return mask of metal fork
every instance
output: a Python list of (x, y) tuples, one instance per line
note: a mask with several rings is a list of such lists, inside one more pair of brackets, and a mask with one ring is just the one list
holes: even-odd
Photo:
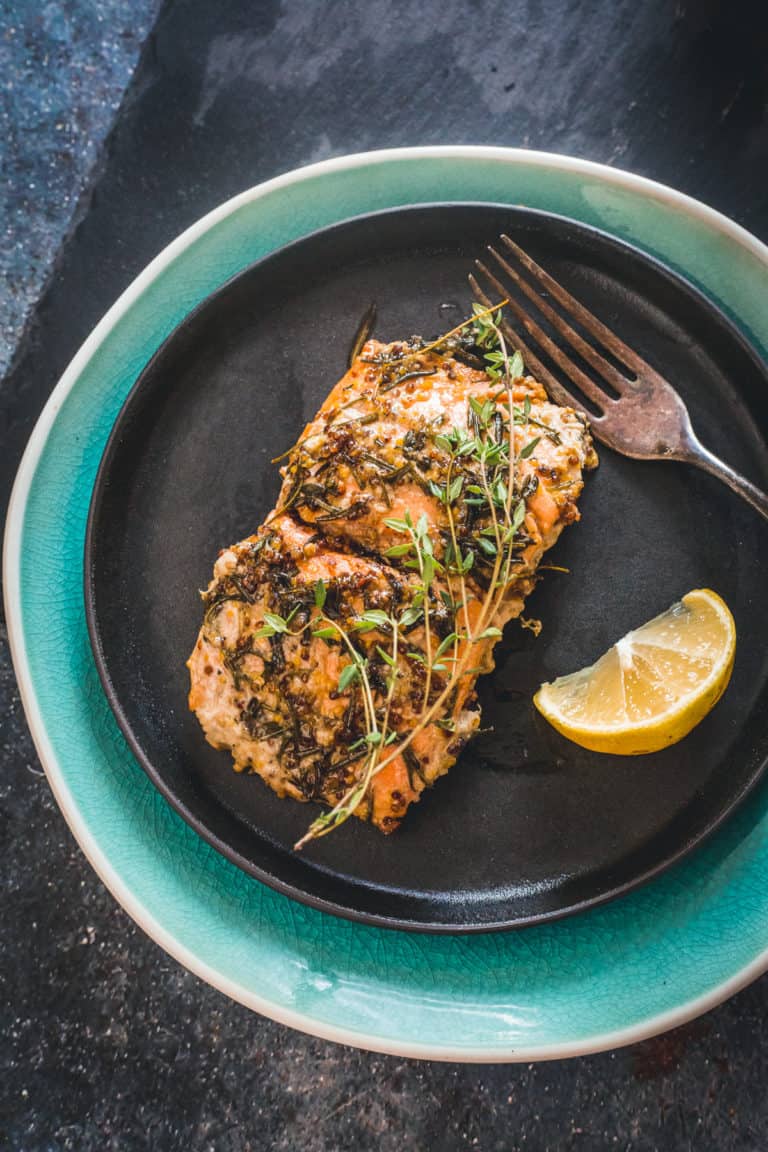
[[(560, 367), (567, 378), (600, 409), (600, 414), (589, 416), (595, 438), (623, 455), (644, 460), (674, 460), (692, 463), (720, 479), (768, 519), (768, 495), (704, 447), (695, 436), (685, 404), (672, 386), (546, 272), (507, 235), (500, 236), (509, 259), (490, 245), (487, 249), (499, 274), (480, 260), (475, 261), (477, 271), (489, 288), (508, 300), (508, 306), (527, 335)], [(512, 346), (519, 349), (526, 363), (557, 403), (576, 408), (584, 407), (544, 365), (505, 318), (501, 327)], [(510, 281), (536, 305), (565, 343), (595, 370), (618, 396), (610, 395), (577, 365), (510, 293), (503, 279)], [(569, 323), (542, 295), (542, 290), (558, 302), (564, 312), (574, 320), (625, 367), (621, 370), (610, 362)], [(492, 303), (473, 274), (468, 277), (476, 298), (488, 308)], [(521, 275), (520, 265), (529, 275)]]

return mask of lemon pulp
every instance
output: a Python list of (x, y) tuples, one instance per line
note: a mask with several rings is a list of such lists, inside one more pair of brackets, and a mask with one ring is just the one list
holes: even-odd
[(535, 706), (558, 731), (581, 746), (596, 751), (630, 755), (656, 751), (682, 739), (713, 708), (728, 684), (734, 662), (736, 634), (733, 618), (725, 602), (712, 590), (693, 590), (659, 616), (623, 637), (593, 665), (541, 686), (534, 698)]

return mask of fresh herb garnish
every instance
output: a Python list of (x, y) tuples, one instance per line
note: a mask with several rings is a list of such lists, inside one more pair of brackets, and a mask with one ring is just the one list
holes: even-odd
[[(338, 590), (320, 580), (301, 595), (302, 603), (272, 601), (253, 637), (280, 647), (287, 638), (302, 636), (332, 645), (340, 656), (334, 695), (348, 700), (341, 725), (348, 753), (334, 762), (303, 734), (298, 720), (260, 725), (261, 739), (280, 733), (307, 774), (307, 795), (317, 784), (317, 766), (305, 762), (319, 755), (339, 801), (313, 822), (295, 848), (334, 830), (364, 804), (370, 810), (372, 781), (397, 757), (403, 758), (413, 787), (419, 791), (425, 781), (413, 741), (432, 723), (449, 733), (456, 731), (455, 714), (463, 680), (480, 672), (478, 644), (502, 635), (494, 623), (529, 538), (525, 531), (526, 501), (539, 486), (535, 471), (521, 479), (517, 462), (530, 458), (544, 435), (554, 440), (559, 434), (531, 416), (531, 396), (515, 403), (512, 390), (525, 371), (521, 354), (508, 352), (501, 326), (503, 302), (488, 309), (475, 306), (472, 317), (429, 344), (417, 339), (402, 345), (402, 355), (364, 358), (385, 371), (376, 391), (350, 397), (333, 413), (326, 427), (339, 430), (333, 458), (349, 469), (359, 489), (366, 484), (384, 492), (408, 474), (440, 504), (440, 525), (407, 512), (384, 519), (392, 540), (384, 554), (402, 574), (397, 592), (350, 616), (340, 614)], [(381, 415), (378, 396), (413, 378), (432, 376), (439, 368), (427, 355), (456, 356), (460, 350), (482, 365), (491, 386), (469, 397), (467, 427), (452, 427), (442, 414), (429, 425), (408, 431), (402, 443), (403, 462), (387, 460), (385, 440), (368, 440), (363, 451), (352, 446), (355, 433), (343, 425), (363, 427)], [(321, 434), (311, 430), (288, 455), (296, 454), (287, 472), (295, 478), (281, 511), (302, 499), (321, 522), (356, 517), (368, 507), (369, 496), (340, 508), (330, 459), (314, 463), (310, 445)], [(239, 652), (232, 654), (231, 666), (240, 683), (246, 682)], [(542, 428), (517, 450), (515, 438), (531, 426)], [(334, 424), (337, 412), (355, 405), (363, 405), (350, 419)], [(248, 598), (231, 583), (220, 600)], [(411, 702), (416, 715), (401, 712), (403, 698)], [(387, 376), (388, 365), (399, 366), (394, 376)], [(536, 622), (523, 620), (523, 627), (536, 628)]]
[[(525, 499), (537, 489), (538, 477), (529, 477), (518, 487), (516, 461), (530, 457), (540, 440), (536, 435), (517, 453), (514, 428), (530, 424), (531, 400), (526, 397), (521, 408), (513, 403), (513, 384), (525, 372), (520, 352), (509, 355), (501, 328), (501, 305), (486, 310), (476, 306), (473, 316), (444, 337), (394, 358), (371, 358), (378, 364), (404, 363), (411, 357), (440, 348), (451, 337), (471, 326), (476, 347), (482, 351), (486, 373), (500, 387), (491, 398), (470, 397), (470, 429), (455, 428), (433, 435), (433, 444), (449, 457), (443, 480), (428, 479), (427, 488), (444, 510), (448, 523), (448, 540), (439, 561), (426, 514), (414, 520), (410, 512), (383, 520), (396, 539), (384, 555), (415, 575), (408, 604), (398, 613), (375, 609), (364, 611), (346, 633), (337, 622), (323, 619), (312, 635), (327, 640), (338, 635), (351, 657), (339, 676), (339, 690), (361, 692), (366, 718), (366, 735), (358, 741), (362, 768), (336, 806), (316, 819), (295, 848), (332, 831), (347, 819), (366, 798), (373, 778), (397, 757), (404, 757), (410, 776), (424, 779), (411, 743), (432, 722), (449, 732), (456, 730), (454, 720), (439, 713), (454, 698), (460, 680), (481, 670), (475, 666), (476, 643), (502, 635), (492, 623), (507, 591), (517, 558), (514, 554), (526, 512)], [(403, 738), (390, 729), (391, 707), (402, 659), (424, 670), (420, 713)], [(375, 653), (387, 669), (385, 700), (378, 712), (371, 682), (371, 659)], [(479, 602), (467, 582), (479, 553), (492, 572)], [(474, 509), (481, 519), (469, 539), (459, 531), (459, 507)], [(436, 640), (433, 621), (436, 606), (449, 613), (452, 625)], [(368, 657), (356, 648), (349, 632), (364, 637), (371, 633), (379, 637)], [(423, 644), (402, 649), (401, 636), (419, 629)], [(384, 387), (389, 388), (412, 376), (433, 374), (421, 371), (406, 372)], [(366, 455), (390, 481), (388, 462)], [(434, 693), (432, 687), (436, 676), (443, 677)]]

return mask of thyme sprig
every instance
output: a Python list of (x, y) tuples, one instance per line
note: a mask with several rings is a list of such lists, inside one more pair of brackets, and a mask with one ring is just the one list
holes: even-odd
[[(328, 834), (351, 816), (367, 797), (374, 777), (400, 756), (411, 760), (413, 740), (435, 720), (447, 731), (455, 730), (453, 719), (439, 714), (452, 699), (462, 678), (477, 673), (478, 643), (502, 635), (493, 622), (508, 590), (520, 531), (526, 520), (526, 498), (536, 486), (517, 488), (517, 462), (531, 457), (542, 437), (534, 436), (516, 453), (515, 427), (532, 425), (529, 396), (520, 407), (513, 402), (514, 383), (525, 371), (520, 352), (509, 353), (501, 328), (502, 303), (491, 308), (474, 307), (474, 315), (440, 339), (396, 357), (371, 359), (378, 364), (402, 363), (414, 356), (443, 347), (450, 338), (471, 327), (476, 347), (482, 351), (487, 376), (499, 386), (490, 399), (469, 398), (469, 428), (454, 427), (433, 437), (434, 444), (449, 457), (443, 484), (429, 480), (429, 491), (443, 508), (448, 524), (448, 541), (441, 560), (437, 558), (426, 513), (415, 521), (408, 510), (402, 518), (386, 518), (385, 525), (403, 539), (386, 550), (385, 555), (417, 575), (408, 605), (399, 613), (370, 610), (362, 613), (349, 630), (362, 635), (371, 632), (392, 637), (388, 651), (377, 642), (374, 650), (388, 668), (385, 697), (378, 716), (369, 670), (369, 661), (338, 622), (323, 615), (314, 621), (313, 636), (320, 639), (341, 638), (351, 658), (340, 674), (339, 691), (360, 687), (364, 705), (366, 732), (349, 751), (361, 750), (362, 770), (334, 807), (317, 818), (294, 847), (298, 850), (313, 839)], [(424, 666), (424, 687), (421, 710), (406, 736), (391, 728), (392, 704), (399, 676), (403, 634), (418, 626), (423, 629), (423, 651), (407, 650), (405, 657)], [(442, 601), (452, 617), (452, 626), (435, 647), (432, 625), (432, 604)], [(483, 525), (467, 538), (460, 530), (461, 503), (477, 510)], [(482, 598), (468, 584), (477, 562), (492, 568)], [(322, 611), (326, 593), (318, 584), (315, 604)], [(433, 693), (435, 673), (445, 678)]]
[(420, 578), (410, 605), (404, 615), (410, 620), (414, 612), (413, 621), (423, 618), (425, 642), (425, 655), (409, 652), (410, 657), (424, 663), (426, 670), (422, 708), (429, 704), (433, 671), (432, 646), (432, 632), (430, 614), (430, 596), (436, 572), (444, 570), (442, 564), (437, 561), (434, 554), (434, 545), (429, 533), (429, 523), (425, 512), (414, 525), (410, 512), (406, 511), (404, 519), (387, 518), (384, 522), (387, 527), (408, 537), (408, 542), (402, 545), (396, 545), (384, 552), (387, 557), (401, 557), (404, 568), (417, 570)]
[[(356, 632), (391, 631), (392, 645), (390, 654), (377, 645), (377, 651), (388, 667), (383, 717), (379, 725), (368, 668), (368, 660), (355, 646), (348, 632), (338, 622), (324, 615), (320, 617), (321, 627), (313, 632), (314, 637), (327, 640), (337, 634), (346, 646), (351, 658), (340, 674), (338, 688), (341, 693), (358, 681), (362, 690), (366, 721), (366, 734), (350, 748), (351, 753), (359, 748), (364, 762), (362, 772), (331, 810), (323, 813), (313, 821), (306, 833), (294, 846), (297, 851), (310, 841), (328, 834), (350, 817), (365, 799), (382, 750), (397, 739), (397, 733), (389, 730), (391, 706), (399, 674), (398, 659), (400, 622), (394, 615), (378, 610), (370, 610), (362, 613), (352, 627)], [(316, 587), (316, 604), (325, 602), (325, 596), (321, 580)]]

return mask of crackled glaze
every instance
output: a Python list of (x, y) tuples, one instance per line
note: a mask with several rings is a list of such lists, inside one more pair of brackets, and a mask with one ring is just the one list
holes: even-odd
[(365, 155), (323, 163), (245, 193), (204, 219), (163, 253), (109, 313), (64, 376), (35, 432), (17, 480), (6, 538), (6, 589), (14, 655), (30, 725), (56, 797), (88, 857), (115, 895), (147, 932), (183, 963), (233, 997), (288, 1024), (344, 1042), (406, 1054), (468, 1060), (533, 1059), (590, 1051), (634, 1040), (696, 1014), (736, 989), (768, 965), (768, 791), (763, 786), (713, 840), (683, 864), (629, 897), (577, 918), (517, 933), (451, 938), (382, 931), (336, 919), (292, 902), (244, 875), (196, 836), (160, 797), (128, 752), (100, 688), (86, 632), (82, 591), (84, 530), (93, 480), (110, 427), (133, 380), (162, 340), (191, 308), (232, 274), (270, 250), (323, 225), (366, 211), (407, 203), (454, 200), (523, 203), (578, 218), (637, 244), (684, 272), (729, 313), (764, 352), (768, 351), (768, 316), (761, 305), (768, 281), (768, 251), (717, 215), (654, 184), (582, 162), (500, 149), (437, 148)]

